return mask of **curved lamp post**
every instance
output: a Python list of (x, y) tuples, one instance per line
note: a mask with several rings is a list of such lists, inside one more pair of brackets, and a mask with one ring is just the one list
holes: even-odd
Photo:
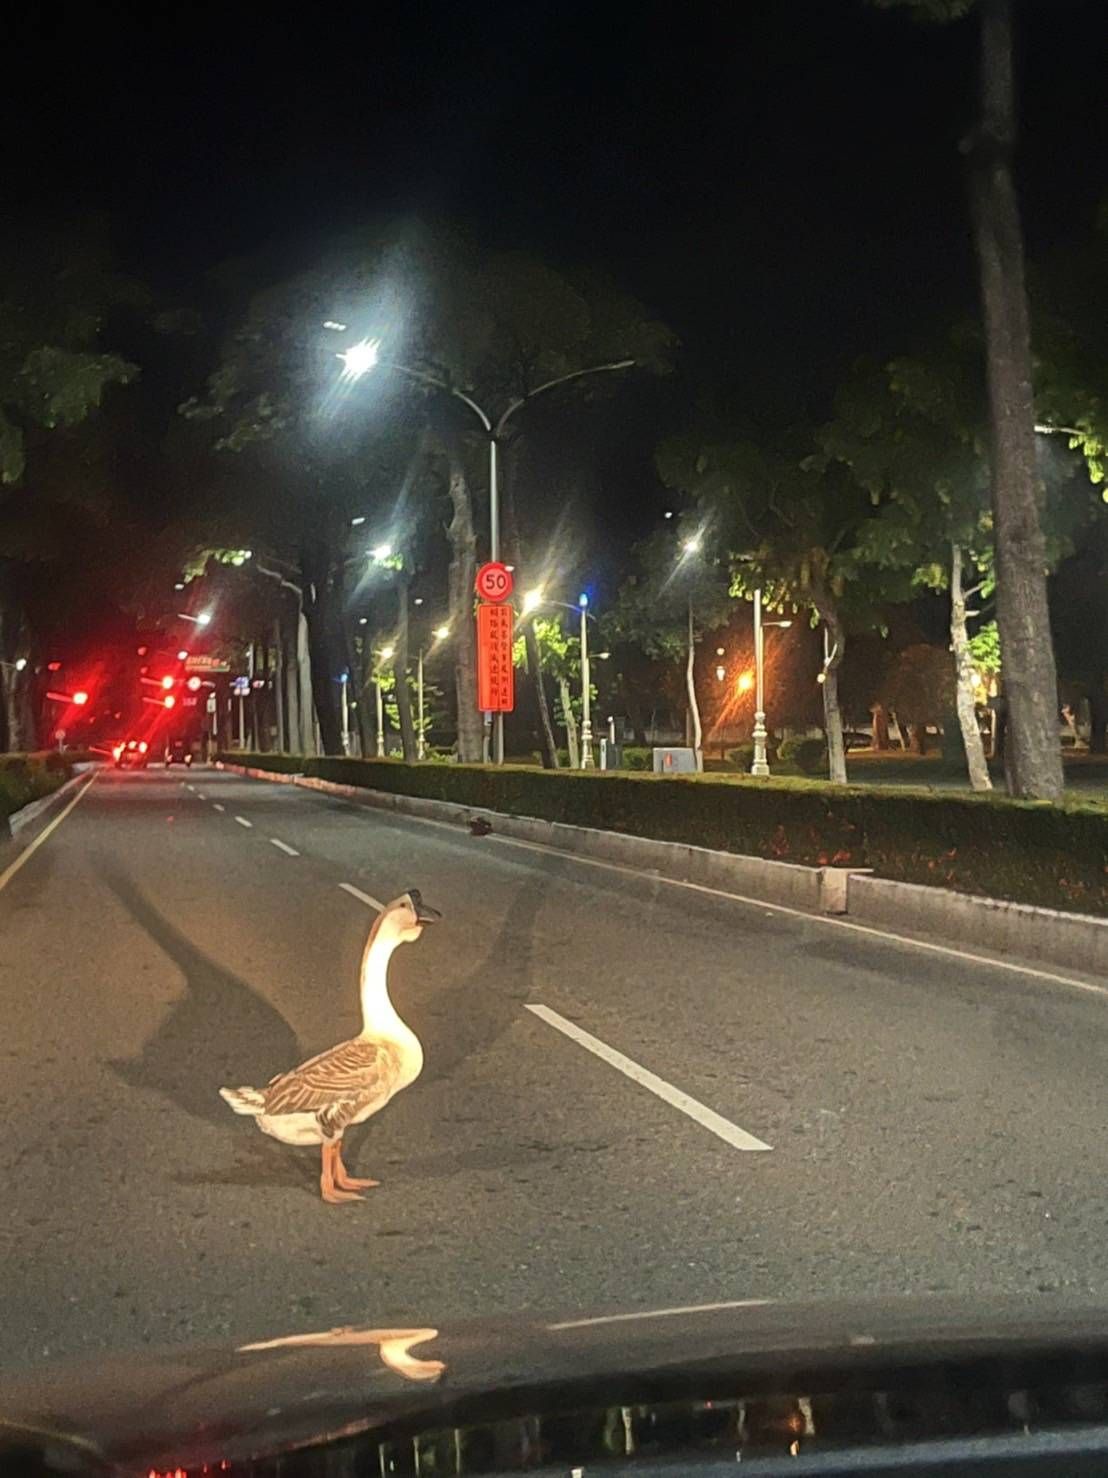
[[(377, 368), (385, 368), (452, 396), (463, 404), (477, 417), (488, 440), (489, 452), (490, 536), (490, 559), (495, 562), (500, 559), (500, 531), (498, 465), (498, 446), (505, 434), (509, 422), (519, 409), (536, 398), (562, 385), (593, 374), (617, 371), (633, 367), (636, 361), (628, 359), (595, 365), (551, 379), (523, 396), (513, 399), (495, 423), (486, 411), (471, 397), (450, 383), (422, 370), (380, 357), (380, 339), (362, 339), (336, 354), (344, 364), (343, 377), (354, 381)], [(494, 714), (494, 741), (493, 750), (495, 763), (502, 764), (504, 758), (503, 713)], [(344, 332), (346, 326), (330, 321), (323, 327)]]

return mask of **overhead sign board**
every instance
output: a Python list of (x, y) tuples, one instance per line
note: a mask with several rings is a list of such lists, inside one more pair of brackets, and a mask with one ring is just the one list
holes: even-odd
[(477, 594), (481, 600), (496, 603), (506, 601), (513, 593), (514, 583), (512, 571), (501, 562), (490, 562), (482, 565), (477, 572), (475, 584)]
[(483, 603), (477, 607), (478, 707), (483, 712), (511, 712), (514, 707), (514, 674), (512, 658), (514, 615), (511, 605)]
[(190, 653), (184, 663), (185, 671), (192, 672), (224, 673), (230, 670), (230, 664), (214, 656)]

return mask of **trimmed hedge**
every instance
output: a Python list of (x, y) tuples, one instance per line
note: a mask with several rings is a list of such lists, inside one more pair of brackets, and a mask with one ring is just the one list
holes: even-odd
[[(1039, 905), (1096, 914), (1108, 914), (1108, 811), (1079, 801), (1056, 805), (1018, 801), (1002, 796), (836, 786), (804, 779), (757, 780), (723, 776), (677, 777), (468, 765), (407, 765), (400, 761), (320, 757), (294, 761), (309, 775), (341, 783), (809, 865), (869, 866), (880, 876)], [(227, 761), (276, 770), (280, 755), (225, 755)]]
[(276, 773), (289, 774), (303, 773), (308, 762), (304, 756), (275, 753), (258, 753), (238, 751), (227, 751), (218, 753), (217, 759), (229, 764), (235, 764)]
[(55, 750), (37, 752), (0, 754), (0, 815), (8, 816), (31, 802), (55, 791), (72, 775), (72, 768), (69, 756)]

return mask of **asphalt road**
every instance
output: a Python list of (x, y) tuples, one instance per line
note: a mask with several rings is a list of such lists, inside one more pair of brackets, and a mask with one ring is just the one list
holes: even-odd
[[(506, 839), (382, 815), (304, 790), (209, 772), (103, 773), (0, 891), (0, 1365), (229, 1337), (243, 1342), (355, 1323), (438, 1325), (462, 1317), (539, 1309), (569, 1316), (724, 1300), (934, 1292), (1108, 1295), (1105, 1102), (1108, 996), (544, 852)], [(424, 1077), (346, 1142), (350, 1170), (384, 1182), (363, 1204), (329, 1207), (318, 1198), (319, 1153), (277, 1145), (219, 1100), (221, 1084), (258, 1083), (357, 1030), (356, 963), (375, 912), (348, 888), (381, 900), (417, 885), (445, 918), (393, 959), (393, 1000), (425, 1044)]]

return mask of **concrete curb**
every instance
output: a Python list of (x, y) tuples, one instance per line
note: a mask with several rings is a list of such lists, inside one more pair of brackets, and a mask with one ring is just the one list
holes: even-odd
[(8, 817), (0, 818), (0, 842), (7, 840), (17, 841), (29, 826), (58, 807), (88, 775), (91, 765), (82, 765), (73, 776), (54, 792), (22, 807)]
[(220, 763), (216, 767), (264, 780), (289, 783), (339, 797), (362, 806), (461, 826), (483, 816), (500, 836), (537, 843), (565, 853), (722, 890), (814, 914), (838, 914), (898, 933), (927, 935), (983, 951), (1038, 961), (1069, 970), (1108, 976), (1108, 919), (1024, 905), (950, 890), (874, 877), (869, 870), (804, 866), (469, 807), (454, 803), (366, 789), (299, 775), (284, 775)]

